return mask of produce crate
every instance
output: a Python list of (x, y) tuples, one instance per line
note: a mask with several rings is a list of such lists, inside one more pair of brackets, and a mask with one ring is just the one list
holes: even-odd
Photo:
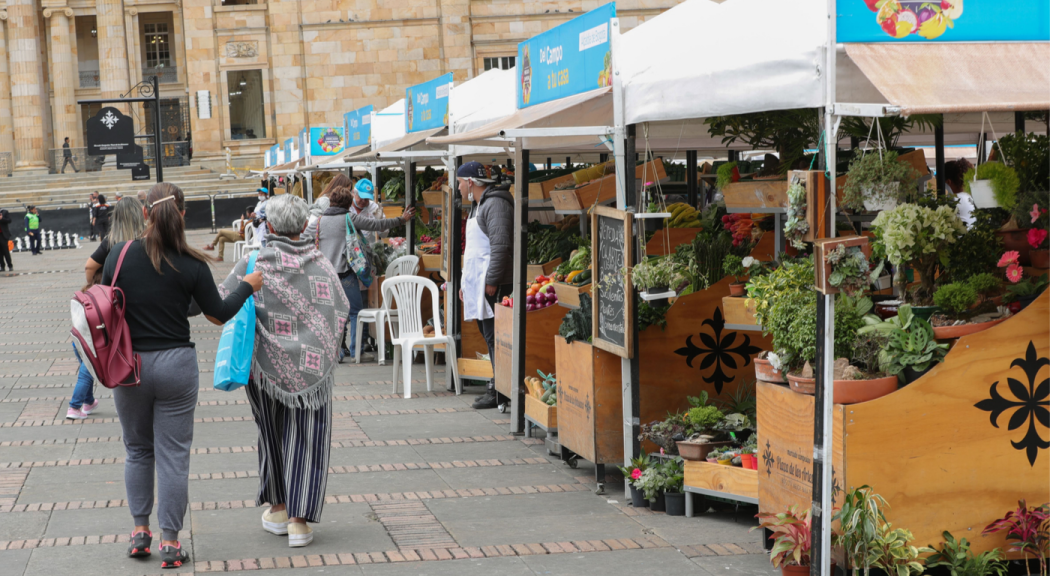
[(424, 206), (440, 208), (443, 204), (444, 193), (440, 191), (424, 191), (422, 193)]
[(442, 254), (419, 254), (421, 269), (428, 271), (438, 271), (441, 269), (442, 259)]
[(725, 322), (729, 324), (753, 326), (757, 329), (760, 327), (754, 315), (755, 311), (755, 303), (746, 297), (737, 297), (727, 296), (722, 298), (722, 306)]
[[(558, 306), (549, 306), (542, 309), (526, 313), (525, 363), (523, 376), (537, 376), (537, 369), (549, 374), (554, 371), (554, 337), (558, 332), (566, 310)], [(511, 366), (514, 352), (513, 333), (513, 309), (497, 304), (495, 308), (494, 333), (496, 361), (495, 382), (497, 391), (510, 398), (512, 389)]]
[(403, 214), (404, 210), (404, 205), (383, 205), (384, 218), (398, 218)]
[(589, 283), (578, 286), (562, 282), (555, 282), (553, 286), (558, 299), (558, 304), (565, 307), (576, 308), (580, 307), (580, 295), (591, 290), (593, 283)]
[(646, 243), (645, 252), (648, 255), (659, 255), (674, 254), (676, 247), (680, 245), (691, 243), (702, 230), (701, 228), (664, 228), (656, 231), (653, 237)]
[[(734, 466), (728, 466), (699, 461), (686, 461), (684, 473), (684, 488), (686, 492), (730, 499), (754, 504), (758, 504), (759, 492), (758, 470), (752, 470)], [(687, 499), (692, 497), (687, 494)]]
[(543, 430), (549, 433), (553, 433), (557, 432), (558, 423), (557, 418), (557, 406), (551, 406), (529, 394), (525, 394), (525, 416)]
[(776, 180), (774, 181), (752, 181), (732, 183), (727, 185), (721, 190), (727, 209), (735, 209), (740, 210), (745, 209), (755, 212), (762, 212), (770, 209), (781, 208), (786, 209), (789, 205), (787, 194), (788, 180)]
[[(596, 204), (616, 198), (616, 189), (615, 174), (608, 174), (602, 178), (589, 184), (574, 189), (562, 190), (554, 190), (550, 191), (550, 197), (556, 210), (580, 210), (587, 209)], [(636, 167), (636, 178), (645, 178), (655, 180), (662, 180), (666, 178), (662, 160), (658, 158), (650, 162)]]
[(547, 277), (564, 261), (560, 258), (556, 259), (544, 264), (529, 264), (526, 271), (528, 283), (531, 283), (536, 277), (541, 275)]
[(599, 464), (623, 462), (623, 426), (621, 368), (621, 358), (583, 341), (567, 343), (564, 337), (555, 336), (556, 375), (558, 382), (558, 405), (561, 409), (558, 434), (561, 446), (575, 453), (585, 460)]

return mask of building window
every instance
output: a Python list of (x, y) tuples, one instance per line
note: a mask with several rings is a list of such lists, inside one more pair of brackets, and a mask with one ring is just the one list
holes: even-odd
[(236, 140), (245, 139), (258, 139), (266, 137), (264, 118), (264, 100), (262, 74), (261, 70), (227, 71), (230, 125), (232, 139)]
[(169, 27), (167, 23), (150, 23), (144, 25), (144, 39), (146, 55), (146, 68), (156, 68), (169, 67), (172, 65), (170, 52), (169, 31)]
[(503, 57), (484, 57), (484, 70), (487, 71), (491, 69), (497, 69), (508, 70), (515, 67), (516, 56), (505, 56)]

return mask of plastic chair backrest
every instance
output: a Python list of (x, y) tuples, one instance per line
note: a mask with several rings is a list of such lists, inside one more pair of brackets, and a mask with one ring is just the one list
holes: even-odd
[[(412, 255), (407, 255), (398, 258), (393, 261), (387, 266), (385, 274), (385, 279), (390, 279), (398, 276), (405, 275), (414, 276), (418, 270), (420, 257)], [(381, 293), (382, 302), (380, 306), (385, 310), (390, 310), (390, 303), (385, 293)]]
[(423, 290), (430, 290), (433, 317), (436, 337), (443, 337), (438, 307), (439, 297), (437, 285), (428, 278), (412, 275), (403, 275), (386, 279), (382, 286), (382, 290), (384, 301), (388, 301), (392, 298), (397, 307), (400, 338), (423, 337), (422, 299)]
[(244, 232), (246, 245), (251, 245), (253, 242), (255, 234), (255, 228), (249, 225), (245, 225)]
[(232, 224), (232, 228), (233, 228), (235, 232), (239, 227), (243, 221), (243, 219), (235, 219)]

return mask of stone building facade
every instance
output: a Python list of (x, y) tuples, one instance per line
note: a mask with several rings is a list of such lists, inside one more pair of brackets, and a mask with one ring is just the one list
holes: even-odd
[[(83, 100), (118, 97), (155, 75), (159, 78), (165, 154), (192, 141), (194, 162), (220, 168), (229, 147), (238, 166), (261, 166), (264, 150), (297, 134), (303, 126), (341, 125), (343, 113), (369, 104), (382, 108), (402, 98), (407, 87), (452, 71), (456, 82), (465, 81), (491, 67), (511, 67), (519, 42), (606, 2), (597, 0), (0, 0), (0, 153), (11, 152), (16, 171), (43, 171), (59, 156), (65, 136), (74, 148), (85, 146), (84, 125), (100, 106), (79, 103)], [(617, 10), (625, 31), (671, 7), (681, 0), (619, 0)], [(134, 114), (137, 134), (152, 133), (152, 109), (135, 104), (124, 112)]]

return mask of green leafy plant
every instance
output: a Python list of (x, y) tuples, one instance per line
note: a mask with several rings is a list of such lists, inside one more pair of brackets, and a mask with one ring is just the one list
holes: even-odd
[(786, 511), (775, 514), (758, 514), (759, 524), (751, 528), (751, 532), (758, 529), (767, 529), (771, 531), (775, 542), (770, 552), (770, 560), (774, 568), (779, 568), (786, 565), (809, 566), (811, 558), (811, 515), (809, 509), (802, 510), (796, 505), (790, 505)]
[(935, 278), (938, 265), (947, 265), (949, 246), (967, 231), (953, 209), (945, 206), (932, 209), (911, 204), (902, 204), (893, 209), (881, 212), (872, 223), (879, 249), (891, 263), (898, 267), (898, 278), (903, 273), (903, 265), (907, 264), (919, 271), (921, 285), (910, 295), (913, 304), (926, 304), (932, 298)]
[(976, 274), (967, 279), (966, 282), (979, 296), (987, 298), (996, 294), (1001, 290), (1002, 282), (998, 277), (991, 273), (984, 273)]
[(847, 248), (844, 244), (840, 244), (834, 249), (826, 254), (825, 259), (831, 266), (831, 273), (828, 277), (828, 283), (847, 295), (853, 297), (861, 296), (881, 274), (883, 266), (879, 266), (873, 271), (862, 249), (856, 246)]
[(1009, 552), (1021, 552), (1027, 561), (1028, 555), (1035, 555), (1039, 563), (1039, 572), (1041, 576), (1045, 576), (1050, 572), (1047, 558), (1050, 551), (1050, 504), (1044, 504), (1040, 506), (1028, 507), (1025, 499), (1018, 501), (1018, 509), (1009, 512), (1002, 518), (988, 525), (981, 534), (985, 536), (1002, 531), (1006, 531), (1007, 539), (1011, 546)]
[(848, 176), (843, 191), (843, 206), (859, 212), (865, 210), (864, 200), (880, 204), (891, 199), (897, 202), (905, 202), (915, 196), (916, 190), (917, 171), (909, 164), (898, 160), (898, 154), (893, 151), (886, 151), (881, 154), (877, 151), (869, 151), (868, 153), (854, 157), (850, 164)]
[(577, 249), (581, 241), (580, 237), (573, 231), (563, 231), (534, 222), (529, 224), (528, 231), (528, 244), (527, 255), (529, 264), (544, 264), (560, 258), (568, 260), (572, 251)]
[(740, 283), (740, 277), (746, 274), (746, 269), (743, 264), (743, 258), (734, 254), (728, 254), (723, 261), (723, 269), (725, 274), (733, 276), (737, 284)]
[(733, 170), (738, 167), (738, 162), (727, 162), (727, 163), (720, 165), (717, 171), (716, 188), (721, 191), (724, 187), (732, 182)]
[(942, 360), (947, 353), (949, 345), (937, 343), (934, 336), (933, 329), (929, 322), (914, 315), (910, 305), (904, 303), (898, 310), (898, 315), (885, 320), (871, 314), (864, 317), (865, 326), (860, 329), (858, 333), (878, 332), (888, 337), (887, 345), (879, 357), (880, 368), (888, 374), (899, 375), (906, 367), (921, 373)]
[(649, 291), (655, 288), (667, 289), (672, 286), (678, 274), (673, 259), (669, 257), (661, 257), (657, 258), (649, 258), (637, 264), (631, 270), (630, 277), (635, 288), (642, 291)]
[(648, 440), (663, 449), (666, 454), (678, 455), (676, 440), (684, 439), (687, 428), (683, 414), (668, 414), (666, 419), (643, 424), (640, 428), (639, 441)]
[(966, 538), (956, 540), (949, 531), (945, 531), (941, 534), (944, 540), (939, 550), (932, 545), (919, 549), (919, 553), (927, 553), (931, 555), (925, 558), (926, 568), (935, 568), (942, 567), (948, 570), (951, 576), (1006, 576), (1007, 566), (1000, 549), (993, 549), (974, 555)]
[(700, 432), (705, 432), (710, 430), (723, 419), (724, 415), (716, 406), (703, 406), (701, 407), (694, 407), (688, 410), (686, 417), (689, 427), (689, 433), (692, 434)]
[(684, 460), (680, 457), (675, 457), (662, 463), (664, 479), (664, 491), (668, 493), (682, 493), (684, 486)]
[(752, 149), (776, 150), (779, 160), (778, 171), (782, 174), (795, 167), (803, 167), (806, 161), (806, 150), (816, 145), (822, 129), (822, 121), (819, 112), (814, 109), (793, 109), (713, 117), (706, 119), (709, 133), (712, 137), (722, 136), (722, 145), (727, 146), (739, 141), (750, 145)]
[(580, 306), (567, 312), (559, 328), (559, 334), (565, 338), (568, 343), (579, 340), (582, 341), (590, 341), (592, 335), (593, 321), (592, 300), (589, 294), (580, 293)]
[(1002, 163), (996, 162), (987, 162), (965, 172), (963, 183), (965, 191), (972, 194), (971, 187), (975, 173), (978, 180), (990, 180), (995, 199), (999, 206), (1007, 210), (1013, 210), (1016, 204), (1018, 190), (1020, 186), (1020, 181), (1014, 169)]
[(950, 317), (958, 319), (971, 309), (978, 299), (978, 293), (970, 284), (960, 282), (943, 285), (938, 288), (934, 295), (934, 303), (944, 311)]
[(948, 252), (948, 259), (938, 279), (948, 282), (962, 281), (981, 273), (995, 273), (998, 259), (1003, 250), (1003, 239), (996, 233), (1002, 226), (1005, 220), (997, 209), (977, 209), (972, 212), (974, 222), (965, 233), (960, 236)]
[(724, 399), (720, 398), (715, 400), (722, 411), (727, 414), (737, 413), (747, 415), (752, 421), (756, 418), (757, 409), (756, 384), (754, 379), (750, 379), (741, 381), (736, 389)]
[(644, 301), (640, 301), (637, 308), (638, 312), (638, 330), (641, 332), (654, 325), (660, 327), (662, 331), (667, 326), (666, 314), (669, 307), (654, 307), (648, 302)]
[(810, 228), (807, 218), (807, 201), (805, 188), (799, 182), (792, 182), (787, 189), (789, 204), (787, 211), (787, 218), (783, 229), (784, 237), (797, 249), (801, 250), (805, 249), (804, 237)]
[(923, 566), (918, 560), (919, 551), (917, 547), (908, 543), (914, 538), (909, 530), (902, 528), (893, 529), (890, 523), (886, 522), (880, 529), (874, 544), (878, 558), (874, 564), (877, 567), (883, 569), (889, 576), (908, 576), (921, 574), (924, 570)]
[(652, 464), (642, 472), (634, 487), (643, 491), (646, 499), (653, 500), (657, 498), (664, 492), (682, 492), (684, 476), (684, 465), (681, 458), (674, 458), (665, 462)]
[(643, 451), (641, 455), (637, 458), (631, 458), (631, 466), (621, 466), (619, 469), (628, 483), (639, 489), (636, 483), (640, 478), (643, 472), (652, 465), (652, 459)]
[(1021, 192), (1045, 192), (1050, 190), (1050, 137), (1033, 133), (1027, 133), (1019, 132), (1004, 135), (999, 138), (997, 145), (1002, 151), (1006, 161), (1015, 171), (1017, 175)]
[(843, 548), (847, 562), (852, 569), (853, 575), (857, 576), (861, 570), (868, 576), (870, 567), (878, 561), (878, 550), (876, 544), (880, 529), (885, 520), (882, 510), (886, 505), (886, 501), (869, 487), (865, 485), (845, 493), (838, 510), (832, 519), (839, 521), (839, 532), (832, 535), (832, 545)]

